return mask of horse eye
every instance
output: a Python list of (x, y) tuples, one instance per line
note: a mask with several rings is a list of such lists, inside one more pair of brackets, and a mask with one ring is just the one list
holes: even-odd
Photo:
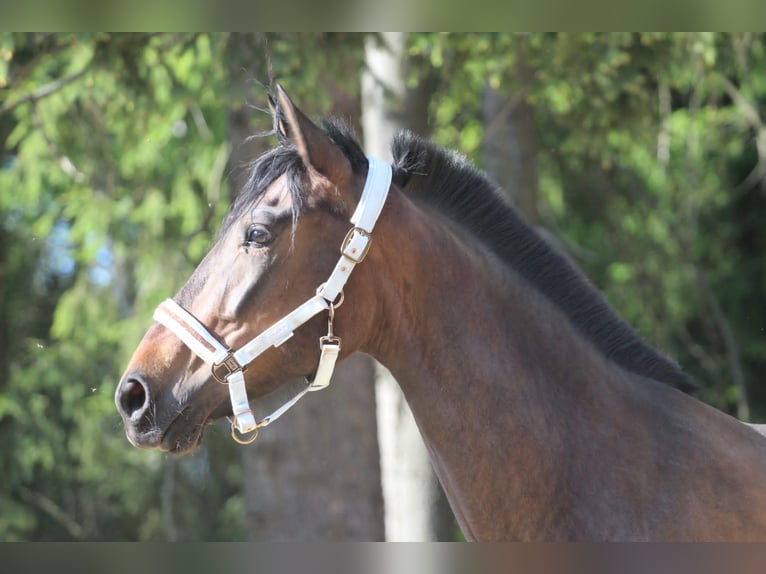
[(262, 225), (258, 224), (252, 224), (245, 233), (244, 244), (248, 246), (259, 247), (264, 247), (270, 244), (273, 238), (269, 229)]

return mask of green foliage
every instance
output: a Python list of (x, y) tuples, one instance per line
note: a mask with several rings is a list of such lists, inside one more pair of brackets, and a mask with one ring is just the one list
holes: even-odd
[[(481, 94), (489, 87), (503, 91), (511, 107), (523, 100), (534, 108), (538, 134), (539, 198), (546, 225), (558, 232), (589, 275), (621, 313), (653, 343), (675, 357), (703, 384), (705, 400), (734, 413), (741, 401), (735, 364), (739, 364), (756, 417), (766, 416), (766, 392), (759, 386), (766, 346), (761, 321), (752, 318), (765, 316), (763, 258), (757, 256), (755, 247), (764, 245), (763, 193), (764, 129), (759, 111), (766, 101), (765, 38), (758, 34), (716, 34), (622, 33), (618, 34), (418, 34), (411, 39), (410, 52), (440, 71), (445, 79), (432, 99), (431, 115), (435, 139), (482, 163)], [(532, 72), (527, 78), (518, 72), (522, 65)], [(411, 81), (424, 72), (416, 68)]]
[[(178, 460), (128, 447), (112, 399), (115, 385), (157, 302), (178, 288), (205, 252), (231, 197), (227, 176), (236, 171), (229, 142), (231, 115), (265, 103), (265, 86), (278, 79), (312, 116), (327, 113), (341, 98), (358, 98), (364, 36), (351, 34), (4, 34), (0, 34), (0, 442), (0, 476), (0, 539), (235, 539), (243, 536), (238, 457), (224, 430), (213, 428), (198, 454)], [(538, 196), (545, 225), (555, 232), (623, 316), (655, 344), (677, 358), (705, 386), (704, 399), (733, 413), (743, 400), (736, 382), (738, 365), (755, 419), (766, 416), (766, 389), (759, 384), (766, 367), (766, 238), (763, 164), (766, 147), (761, 111), (766, 103), (766, 41), (761, 34), (426, 34), (409, 34), (410, 86), (424, 77), (440, 77), (428, 113), (435, 140), (462, 151), (481, 164), (489, 118), (482, 118), (482, 95), (488, 86), (503, 94), (511, 107), (522, 101), (534, 110), (537, 133)], [(266, 115), (246, 112), (246, 129), (254, 134), (270, 127)]]
[[(2, 149), (0, 213), (6, 234), (13, 234), (2, 269), (13, 277), (32, 276), (11, 299), (23, 306), (26, 296), (41, 302), (39, 327), (14, 330), (9, 372), (0, 396), (0, 471), (7, 487), (0, 496), (0, 539), (112, 539), (215, 538), (225, 531), (227, 538), (242, 537), (241, 522), (230, 508), (238, 499), (238, 482), (221, 469), (237, 465), (236, 452), (226, 443), (214, 457), (204, 451), (187, 461), (172, 461), (158, 454), (135, 451), (126, 443), (112, 399), (117, 380), (156, 303), (178, 287), (204, 253), (197, 235), (212, 235), (212, 224), (221, 219), (229, 201), (222, 184), (227, 149), (225, 108), (216, 100), (216, 91), (223, 92), (225, 74), (212, 55), (222, 51), (225, 37), (112, 35), (38, 37), (21, 35), (0, 42), (4, 50), (13, 41), (25, 48), (11, 55), (6, 103), (55, 85), (59, 78), (79, 74), (75, 80), (12, 110)], [(175, 468), (174, 490), (163, 496), (162, 485), (170, 467)], [(183, 475), (207, 468), (202, 479)], [(12, 309), (6, 309), (2, 319), (16, 320)], [(174, 513), (166, 509), (175, 500)]]
[[(326, 113), (332, 104), (329, 88), (358, 95), (358, 81), (343, 72), (349, 65), (358, 70), (363, 60), (362, 36), (342, 34), (251, 36), (212, 34), (1, 34), (0, 41), (0, 269), (0, 293), (0, 437), (0, 471), (5, 487), (0, 494), (0, 540), (125, 539), (231, 540), (244, 537), (238, 453), (226, 430), (213, 427), (200, 451), (182, 461), (134, 449), (127, 443), (112, 399), (116, 384), (157, 303), (180, 287), (207, 250), (232, 196), (226, 176), (239, 166), (230, 164), (229, 110), (241, 108), (250, 96), (238, 87), (249, 83), (263, 107), (266, 85), (275, 77), (289, 82), (294, 97), (316, 104), (306, 106), (312, 114)], [(254, 134), (271, 125), (266, 116), (251, 129)]]

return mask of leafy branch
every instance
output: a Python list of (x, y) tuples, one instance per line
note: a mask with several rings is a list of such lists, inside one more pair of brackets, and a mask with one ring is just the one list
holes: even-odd
[(63, 527), (74, 540), (82, 540), (86, 538), (86, 534), (84, 528), (76, 521), (58, 504), (53, 500), (39, 492), (34, 491), (26, 487), (22, 486), (18, 490), (23, 501), (34, 506), (49, 516)]
[(84, 75), (90, 69), (88, 64), (84, 68), (70, 75), (49, 83), (13, 101), (0, 106), (0, 115), (7, 113), (22, 105), (29, 103), (35, 103), (59, 91), (68, 85), (76, 81)]

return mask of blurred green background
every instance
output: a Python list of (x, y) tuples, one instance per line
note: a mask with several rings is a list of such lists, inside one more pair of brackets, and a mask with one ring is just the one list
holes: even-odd
[[(129, 447), (112, 400), (114, 388), (157, 303), (177, 290), (206, 251), (235, 191), (240, 166), (274, 140), (245, 137), (271, 129), (266, 103), (267, 86), (276, 78), (311, 117), (340, 112), (361, 132), (361, 79), (366, 67), (365, 46), (380, 39), (366, 34), (62, 34), (0, 33), (0, 514), (0, 540), (235, 540), (248, 538), (243, 508), (241, 459), (224, 426), (208, 432), (202, 449), (184, 460)], [(757, 33), (469, 34), (404, 33), (405, 124), (446, 146), (456, 148), (502, 183), (524, 214), (579, 264), (619, 311), (650, 342), (676, 359), (702, 386), (701, 399), (744, 420), (766, 421), (766, 256), (766, 35)]]

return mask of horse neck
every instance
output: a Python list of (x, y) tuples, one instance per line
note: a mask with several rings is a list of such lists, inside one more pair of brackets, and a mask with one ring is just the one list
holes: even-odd
[(384, 272), (388, 280), (376, 280), (378, 309), (376, 336), (366, 350), (390, 369), (400, 385), (416, 419), (438, 475), (464, 532), (470, 538), (533, 538), (535, 529), (552, 528), (543, 524), (557, 512), (552, 507), (551, 495), (561, 488), (562, 443), (570, 449), (579, 430), (621, 403), (627, 377), (579, 336), (560, 312), (518, 275), (443, 218), (399, 195), (392, 199), (377, 238), (376, 273)]

